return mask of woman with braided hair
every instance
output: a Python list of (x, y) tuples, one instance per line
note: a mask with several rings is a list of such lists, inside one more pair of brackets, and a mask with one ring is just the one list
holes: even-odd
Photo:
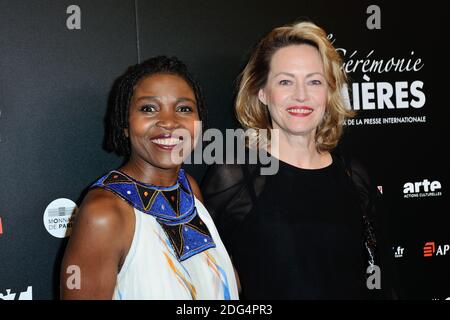
[[(231, 262), (208, 212), (203, 205), (198, 185), (181, 167), (181, 163), (193, 149), (199, 123), (205, 120), (206, 112), (200, 88), (183, 63), (176, 58), (158, 56), (131, 67), (117, 80), (107, 117), (107, 144), (109, 149), (125, 157), (124, 165), (107, 173), (92, 185), (81, 205), (63, 261), (61, 275), (61, 298), (69, 299), (238, 299), (235, 275)], [(80, 279), (78, 287), (71, 285), (68, 269), (74, 266), (78, 267)]]

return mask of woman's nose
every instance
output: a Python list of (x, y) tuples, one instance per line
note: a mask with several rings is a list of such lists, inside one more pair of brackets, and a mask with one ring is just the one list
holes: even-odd
[(164, 111), (160, 113), (160, 116), (156, 124), (159, 127), (169, 130), (175, 129), (179, 127), (179, 124), (176, 118), (176, 116), (174, 112), (168, 111)]
[(304, 83), (297, 83), (294, 90), (294, 99), (298, 100), (299, 101), (303, 101), (307, 100), (308, 96), (308, 92), (307, 87)]

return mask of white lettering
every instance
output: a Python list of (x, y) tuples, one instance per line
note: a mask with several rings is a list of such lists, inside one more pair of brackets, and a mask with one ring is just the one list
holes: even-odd
[(367, 278), (366, 284), (368, 289), (370, 290), (377, 289), (381, 289), (381, 273), (380, 268), (376, 265), (371, 265), (367, 268), (366, 273), (371, 275)]
[(79, 6), (75, 5), (70, 5), (69, 7), (68, 5), (66, 12), (68, 14), (72, 14), (67, 18), (66, 22), (66, 25), (69, 30), (80, 30), (81, 28), (81, 10)]

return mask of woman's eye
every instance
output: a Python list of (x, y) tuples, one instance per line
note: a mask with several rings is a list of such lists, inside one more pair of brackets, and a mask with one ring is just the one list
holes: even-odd
[(310, 83), (314, 85), (321, 85), (322, 83), (322, 81), (320, 80), (311, 80)]
[(283, 86), (288, 85), (292, 82), (289, 80), (281, 80), (280, 79), (279, 84)]
[(177, 109), (177, 111), (185, 113), (183, 112), (192, 112), (193, 110), (193, 108), (189, 106), (179, 106)]
[(157, 111), (155, 106), (151, 105), (146, 105), (142, 106), (140, 110), (143, 112), (153, 112)]

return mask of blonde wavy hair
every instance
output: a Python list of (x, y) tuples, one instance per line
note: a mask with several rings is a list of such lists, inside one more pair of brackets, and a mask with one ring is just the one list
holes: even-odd
[(257, 45), (240, 76), (239, 89), (236, 99), (235, 108), (236, 116), (241, 125), (247, 129), (253, 129), (258, 135), (259, 129), (272, 129), (270, 114), (266, 106), (258, 99), (258, 91), (266, 85), (271, 59), (276, 51), (287, 46), (305, 44), (310, 45), (318, 49), (324, 64), (325, 77), (329, 87), (325, 114), (323, 120), (317, 128), (315, 136), (316, 145), (319, 152), (329, 151), (336, 147), (343, 132), (343, 124), (345, 119), (353, 117), (356, 113), (347, 107), (341, 91), (347, 83), (347, 78), (342, 66), (342, 59), (327, 37), (326, 33), (323, 29), (311, 22), (299, 22), (294, 24), (275, 28), (264, 37)]

